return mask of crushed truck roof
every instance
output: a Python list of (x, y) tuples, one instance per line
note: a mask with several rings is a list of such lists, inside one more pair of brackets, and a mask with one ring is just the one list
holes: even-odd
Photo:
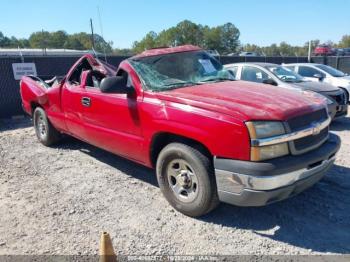
[(194, 51), (202, 50), (200, 47), (192, 45), (181, 45), (183, 46), (171, 47), (164, 47), (151, 49), (144, 51), (141, 53), (130, 58), (132, 59), (136, 59), (144, 57), (148, 57), (152, 56), (168, 54), (175, 53), (183, 52)]

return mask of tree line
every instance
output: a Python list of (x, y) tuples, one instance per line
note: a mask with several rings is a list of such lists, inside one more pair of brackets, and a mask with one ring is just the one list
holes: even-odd
[[(234, 24), (230, 23), (212, 27), (194, 23), (188, 20), (184, 20), (176, 25), (158, 33), (151, 31), (145, 35), (142, 39), (133, 43), (132, 48), (117, 49), (113, 49), (113, 42), (107, 41), (101, 36), (97, 34), (94, 35), (94, 49), (99, 52), (109, 54), (126, 55), (126, 56), (141, 52), (147, 49), (164, 46), (175, 46), (185, 44), (190, 44), (197, 45), (205, 49), (217, 50), (221, 55), (234, 54), (238, 54), (243, 51), (252, 52), (256, 52), (262, 55), (271, 56), (306, 56), (308, 53), (309, 44), (308, 42), (301, 46), (294, 46), (284, 42), (263, 47), (253, 44), (241, 44), (239, 39), (240, 35), (240, 31)], [(53, 32), (41, 31), (32, 33), (28, 39), (23, 38), (9, 37), (0, 32), (0, 48), (59, 48), (82, 50), (91, 50), (92, 46), (91, 35), (84, 32), (69, 34), (62, 30)], [(350, 35), (344, 35), (340, 41), (336, 43), (329, 41), (326, 43), (332, 46), (340, 48), (350, 47)], [(311, 40), (312, 46), (312, 51), (320, 42), (320, 40)]]
[(240, 32), (238, 28), (234, 24), (230, 23), (214, 27), (205, 26), (200, 24), (196, 24), (188, 20), (184, 20), (175, 26), (162, 31), (158, 33), (151, 31), (142, 39), (133, 43), (133, 51), (138, 52), (159, 46), (174, 46), (186, 44), (191, 44), (199, 46), (205, 49), (211, 49), (216, 50), (220, 53), (231, 53), (236, 51), (240, 44), (239, 40)]
[[(132, 50), (137, 53), (147, 49), (153, 48), (159, 46), (174, 46), (184, 44), (192, 44), (197, 45), (205, 49), (217, 50), (221, 55), (234, 54), (238, 54), (243, 51), (250, 52), (255, 52), (261, 55), (272, 56), (308, 56), (309, 42), (308, 42), (301, 46), (293, 46), (284, 41), (279, 44), (272, 44), (269, 46), (262, 47), (255, 44), (241, 44), (239, 40), (240, 35), (240, 31), (234, 24), (230, 23), (215, 27), (211, 27), (199, 24), (196, 24), (188, 20), (184, 20), (175, 26), (157, 33), (153, 31), (151, 31), (144, 36), (140, 41), (135, 41), (133, 44)], [(325, 42), (333, 47), (343, 48), (350, 47), (350, 35), (344, 35), (341, 40), (337, 43), (331, 41)], [(317, 45), (321, 44), (320, 40), (316, 39), (311, 41), (311, 49), (313, 50)]]
[[(293, 46), (283, 41), (279, 45), (275, 44), (271, 44), (270, 46), (261, 47), (257, 45), (253, 44), (246, 44), (240, 47), (238, 51), (254, 52), (258, 53), (262, 55), (271, 56), (308, 56), (309, 42), (307, 42), (301, 46)], [(346, 48), (350, 47), (350, 35), (344, 35), (341, 40), (337, 43), (330, 41), (323, 43), (335, 48)], [(320, 44), (321, 44), (320, 40), (316, 39), (317, 40), (311, 40), (311, 52)]]
[[(0, 48), (38, 48), (42, 49), (47, 48), (59, 49), (63, 48), (65, 49), (88, 50), (92, 50), (92, 42), (91, 35), (84, 32), (72, 34), (69, 34), (62, 30), (53, 32), (43, 31), (35, 32), (30, 35), (28, 39), (23, 38), (19, 39), (15, 37), (9, 37), (5, 36), (1, 31), (0, 34)], [(106, 42), (99, 34), (94, 34), (94, 49), (99, 52), (113, 53), (112, 42)]]

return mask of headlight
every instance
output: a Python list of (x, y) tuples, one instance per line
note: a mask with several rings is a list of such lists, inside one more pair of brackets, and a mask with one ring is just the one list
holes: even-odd
[(251, 147), (251, 161), (261, 161), (275, 158), (283, 156), (290, 154), (289, 153), (288, 143), (281, 143), (281, 144), (259, 147)]
[[(282, 122), (262, 121), (256, 121), (252, 122), (245, 122), (248, 129), (251, 139), (259, 139), (282, 135), (286, 133), (284, 126)], [(272, 145), (259, 147), (251, 146), (251, 161), (260, 161), (280, 157), (289, 154), (288, 142)]]
[(282, 122), (274, 121), (275, 122), (263, 121), (256, 121), (252, 122), (246, 122), (250, 135), (252, 139), (257, 139), (269, 137), (279, 135), (285, 134), (285, 130), (284, 126)]

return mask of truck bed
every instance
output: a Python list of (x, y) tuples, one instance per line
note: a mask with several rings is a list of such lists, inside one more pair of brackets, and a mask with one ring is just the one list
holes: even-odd
[(32, 107), (33, 103), (43, 105), (48, 101), (47, 92), (50, 89), (56, 86), (58, 87), (63, 77), (51, 76), (24, 76), (20, 83), (20, 92), (22, 99), (22, 106), (25, 112), (31, 115), (32, 113)]

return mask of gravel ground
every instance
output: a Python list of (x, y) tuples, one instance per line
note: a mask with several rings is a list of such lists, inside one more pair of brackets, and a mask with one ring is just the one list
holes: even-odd
[(342, 146), (335, 165), (326, 177), (312, 188), (294, 198), (265, 207), (255, 208), (241, 208), (223, 204), (217, 209), (204, 217), (197, 219), (187, 217), (171, 208), (161, 194), (153, 171), (74, 139), (65, 139), (62, 144), (52, 148), (48, 148), (38, 143), (29, 119), (13, 120), (0, 120), (0, 254), (97, 254), (99, 237), (101, 231), (108, 231), (112, 238), (115, 249), (118, 254), (148, 255), (161, 254), (181, 255), (276, 254), (350, 254), (350, 116), (332, 124), (332, 130), (342, 137)]

